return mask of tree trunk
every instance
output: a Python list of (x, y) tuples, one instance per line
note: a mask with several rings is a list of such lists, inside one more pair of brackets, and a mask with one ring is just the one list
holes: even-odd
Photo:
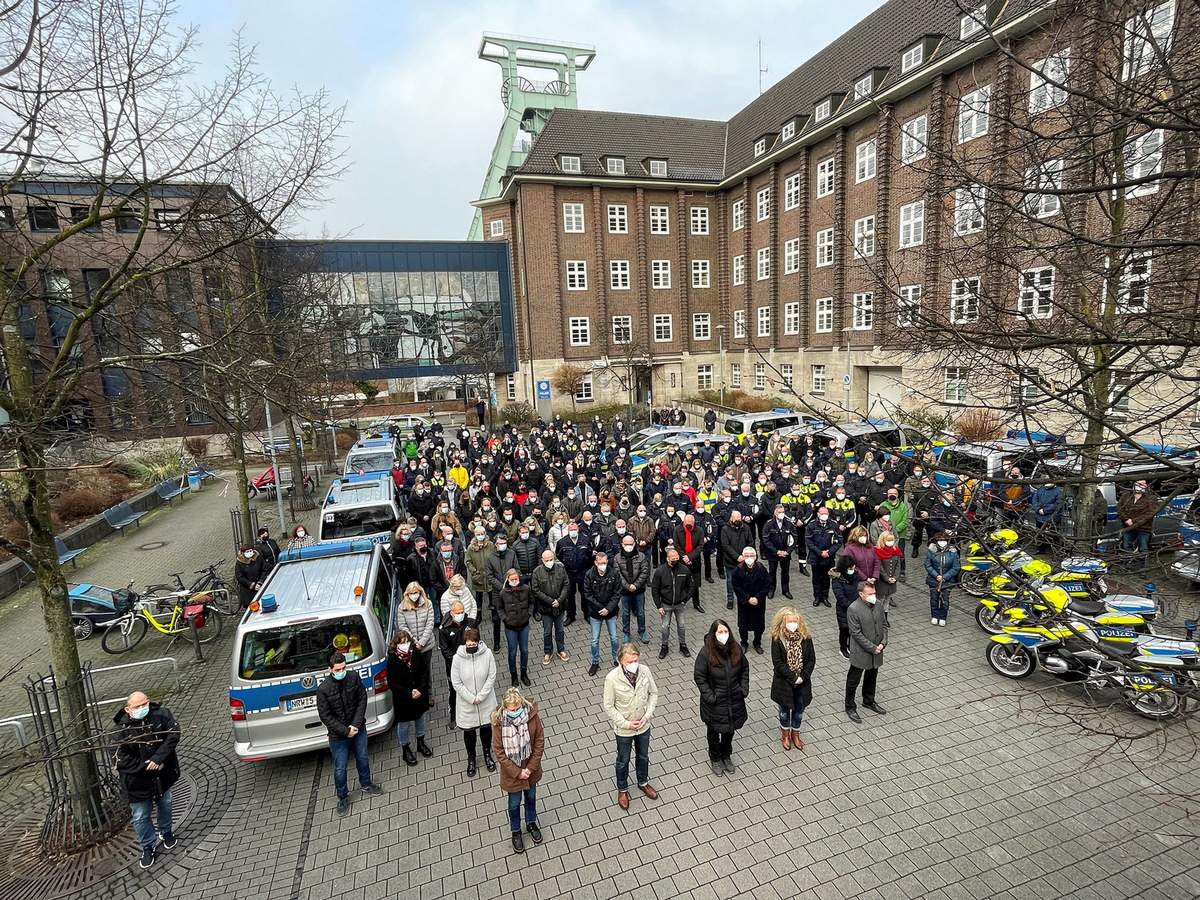
[(240, 388), (236, 388), (234, 398), (235, 408), (229, 440), (235, 463), (235, 488), (237, 492), (242, 525), (241, 532), (237, 537), (238, 544), (252, 542), (256, 536), (251, 534), (249, 492), (248, 494), (249, 481), (246, 468), (246, 457), (244, 439), (245, 419), (244, 421), (245, 406)]

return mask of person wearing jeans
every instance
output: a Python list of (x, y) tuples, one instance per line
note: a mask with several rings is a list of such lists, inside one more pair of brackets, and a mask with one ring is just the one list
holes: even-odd
[(620, 603), (623, 641), (629, 643), (631, 616), (636, 616), (637, 632), (643, 643), (649, 642), (645, 618), (645, 589), (650, 573), (650, 568), (644, 555), (637, 550), (633, 536), (626, 534), (622, 540), (622, 550), (615, 563), (621, 586)]
[(617, 615), (620, 599), (620, 582), (616, 571), (609, 566), (606, 552), (600, 551), (595, 554), (595, 563), (584, 578), (583, 595), (585, 613), (591, 624), (591, 664), (588, 675), (595, 676), (599, 668), (599, 641), (602, 628), (607, 630), (610, 642), (612, 664), (616, 666), (618, 649), (617, 626)]
[(559, 658), (564, 661), (570, 660), (565, 648), (564, 620), (566, 611), (566, 602), (570, 581), (564, 565), (556, 560), (553, 550), (546, 549), (541, 554), (542, 565), (533, 572), (530, 582), (531, 595), (542, 616), (544, 652), (543, 665), (550, 665), (556, 642)]
[(542, 761), (544, 746), (544, 731), (535, 703), (525, 698), (518, 688), (510, 688), (504, 695), (502, 703), (491, 713), (492, 734), (492, 747), (500, 768), (500, 785), (508, 796), (508, 811), (514, 851), (521, 854), (525, 850), (521, 828), (521, 806), (524, 801), (526, 827), (534, 843), (540, 844), (543, 838), (537, 822), (536, 799), (536, 787), (542, 776)]
[(949, 546), (948, 539), (949, 535), (944, 532), (937, 534), (926, 555), (924, 562), (926, 581), (930, 594), (931, 624), (944, 627), (947, 619), (951, 591), (958, 578), (961, 569), (959, 556), (955, 548)]
[(649, 800), (657, 800), (657, 792), (650, 783), (649, 766), (650, 720), (656, 708), (658, 694), (657, 687), (650, 670), (639, 663), (640, 651), (636, 644), (626, 642), (620, 649), (618, 655), (619, 666), (611, 670), (605, 678), (603, 704), (605, 712), (615, 727), (617, 747), (615, 769), (618, 805), (624, 810), (629, 809), (628, 769), (631, 752), (635, 757), (635, 776), (638, 787)]
[(410, 734), (415, 726), (417, 752), (428, 759), (434, 754), (425, 741), (426, 716), (428, 712), (431, 675), (428, 655), (415, 649), (411, 633), (400, 627), (392, 638), (386, 660), (386, 672), (403, 760), (409, 766), (417, 766), (417, 759), (409, 742)]
[(337, 814), (344, 817), (349, 811), (349, 796), (347, 784), (348, 755), (353, 751), (360, 785), (365, 795), (378, 796), (383, 789), (372, 781), (367, 752), (366, 714), (367, 700), (366, 689), (358, 673), (347, 669), (345, 655), (335, 652), (329, 659), (329, 673), (317, 690), (317, 710), (321, 723), (326, 727), (334, 769), (335, 789), (338, 801)]
[(799, 732), (805, 707), (812, 701), (811, 677), (815, 664), (814, 642), (807, 625), (797, 610), (790, 607), (783, 607), (776, 613), (769, 631), (773, 671), (770, 694), (778, 709), (781, 732), (781, 743), (784, 750), (804, 748)]
[(499, 591), (498, 604), (505, 631), (508, 654), (508, 662), (512, 686), (518, 686), (517, 662), (518, 650), (520, 655), (520, 681), (527, 686), (531, 684), (528, 674), (528, 649), (529, 625), (532, 614), (532, 604), (530, 587), (522, 583), (517, 569), (511, 568), (507, 571), (503, 588)]
[(153, 864), (159, 834), (165, 849), (175, 848), (177, 840), (173, 833), (173, 799), (171, 789), (180, 776), (180, 770), (176, 750), (181, 731), (169, 710), (157, 703), (151, 703), (145, 693), (137, 690), (129, 695), (126, 705), (114, 715), (115, 765), (131, 810), (133, 823), (139, 845), (142, 849), (141, 868), (148, 868)]

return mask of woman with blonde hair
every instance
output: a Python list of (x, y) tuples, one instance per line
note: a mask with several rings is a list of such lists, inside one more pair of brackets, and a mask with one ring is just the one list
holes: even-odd
[(893, 598), (896, 592), (903, 556), (903, 552), (895, 535), (888, 530), (880, 534), (874, 549), (875, 554), (879, 561), (879, 574), (875, 583), (877, 599), (880, 603), (886, 601), (885, 608), (896, 606)]
[(804, 749), (799, 733), (804, 710), (812, 702), (811, 677), (815, 663), (814, 643), (807, 623), (796, 609), (784, 606), (774, 616), (769, 633), (771, 644), (773, 670), (770, 697), (777, 704), (781, 729), (781, 741), (783, 749)]
[(440, 609), (443, 620), (450, 613), (450, 609), (456, 601), (462, 603), (467, 618), (478, 622), (478, 604), (463, 575), (457, 573), (449, 581), (447, 590), (440, 597)]
[(860, 581), (864, 580), (873, 582), (879, 577), (880, 563), (869, 541), (869, 535), (867, 526), (858, 525), (850, 531), (842, 554), (854, 560), (859, 576)]
[(500, 768), (500, 785), (508, 797), (508, 808), (514, 852), (521, 853), (525, 851), (521, 828), (521, 805), (524, 798), (526, 827), (534, 843), (539, 845), (543, 838), (537, 823), (536, 800), (536, 787), (542, 776), (542, 759), (544, 747), (544, 733), (536, 702), (526, 698), (518, 688), (512, 687), (505, 692), (502, 702), (491, 714), (492, 734), (492, 749)]
[(561, 509), (552, 515), (551, 519), (551, 523), (548, 530), (546, 548), (556, 552), (559, 543), (567, 534), (570, 517), (566, 511)]

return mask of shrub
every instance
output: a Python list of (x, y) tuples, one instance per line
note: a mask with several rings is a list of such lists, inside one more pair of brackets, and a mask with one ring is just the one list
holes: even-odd
[(192, 436), (184, 439), (183, 444), (185, 452), (196, 460), (202, 460), (207, 456), (210, 446), (209, 438), (202, 436)]
[(938, 412), (927, 409), (902, 410), (897, 410), (896, 418), (899, 423), (914, 426), (929, 438), (936, 439), (941, 435), (953, 432), (954, 428), (954, 415), (950, 412)]
[(85, 519), (96, 515), (125, 498), (129, 491), (130, 479), (119, 471), (104, 469), (71, 470), (66, 475), (56, 497), (52, 498), (52, 506), (58, 520), (63, 523)]
[(164, 449), (137, 456), (124, 462), (122, 467), (136, 483), (142, 486), (149, 486), (167, 479), (181, 476), (183, 472), (183, 459), (176, 450)]
[(525, 429), (532, 425), (538, 416), (529, 402), (512, 402), (500, 407), (497, 411), (495, 418), (497, 422), (502, 423), (506, 421), (520, 429)]
[(344, 455), (353, 447), (357, 440), (357, 435), (354, 431), (344, 430), (338, 430), (336, 437), (336, 444), (338, 455)]
[(1002, 412), (980, 408), (975, 408), (967, 411), (957, 418), (953, 425), (953, 429), (964, 441), (975, 442), (993, 440), (1003, 436), (1006, 418)]
[[(725, 390), (724, 398), (726, 407), (746, 413), (765, 412), (775, 408), (784, 408), (808, 411), (809, 407), (794, 397), (786, 398), (748, 393), (739, 389)], [(720, 392), (712, 390), (702, 390), (694, 400), (703, 405), (717, 407), (720, 400)]]

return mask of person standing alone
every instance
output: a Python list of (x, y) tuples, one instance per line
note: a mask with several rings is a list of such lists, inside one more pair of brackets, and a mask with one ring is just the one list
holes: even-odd
[(342, 816), (348, 815), (350, 803), (347, 782), (348, 755), (353, 752), (361, 788), (364, 794), (376, 796), (382, 793), (382, 788), (372, 781), (367, 751), (366, 713), (367, 701), (366, 689), (358, 673), (347, 669), (345, 655), (335, 652), (329, 659), (329, 674), (317, 689), (317, 710), (321, 723), (325, 725), (334, 766), (335, 788), (338, 800), (337, 815)]
[(631, 752), (635, 755), (635, 772), (638, 788), (652, 801), (658, 798), (657, 792), (650, 783), (649, 766), (650, 720), (657, 706), (658, 692), (652, 673), (639, 662), (640, 651), (636, 644), (626, 642), (618, 652), (619, 666), (611, 670), (605, 678), (603, 707), (615, 729), (617, 746), (615, 770), (619, 805), (624, 811), (629, 809), (628, 769)]
[(875, 701), (878, 673), (883, 663), (883, 654), (888, 638), (886, 611), (877, 601), (874, 584), (862, 580), (858, 585), (858, 598), (847, 611), (847, 622), (850, 639), (849, 645), (850, 663), (846, 681), (845, 706), (848, 718), (860, 725), (862, 720), (857, 710), (855, 696), (861, 680), (863, 706), (882, 716), (887, 711)]
[[(173, 799), (171, 789), (181, 774), (176, 752), (181, 731), (169, 710), (158, 703), (151, 703), (147, 695), (139, 690), (128, 695), (126, 706), (114, 716), (115, 767), (121, 779), (123, 791), (131, 809), (133, 824), (142, 853), (140, 868), (148, 868), (154, 863), (156, 846), (160, 836), (164, 849), (172, 849), (178, 844), (173, 830)], [(157, 834), (154, 818), (157, 814)]]

